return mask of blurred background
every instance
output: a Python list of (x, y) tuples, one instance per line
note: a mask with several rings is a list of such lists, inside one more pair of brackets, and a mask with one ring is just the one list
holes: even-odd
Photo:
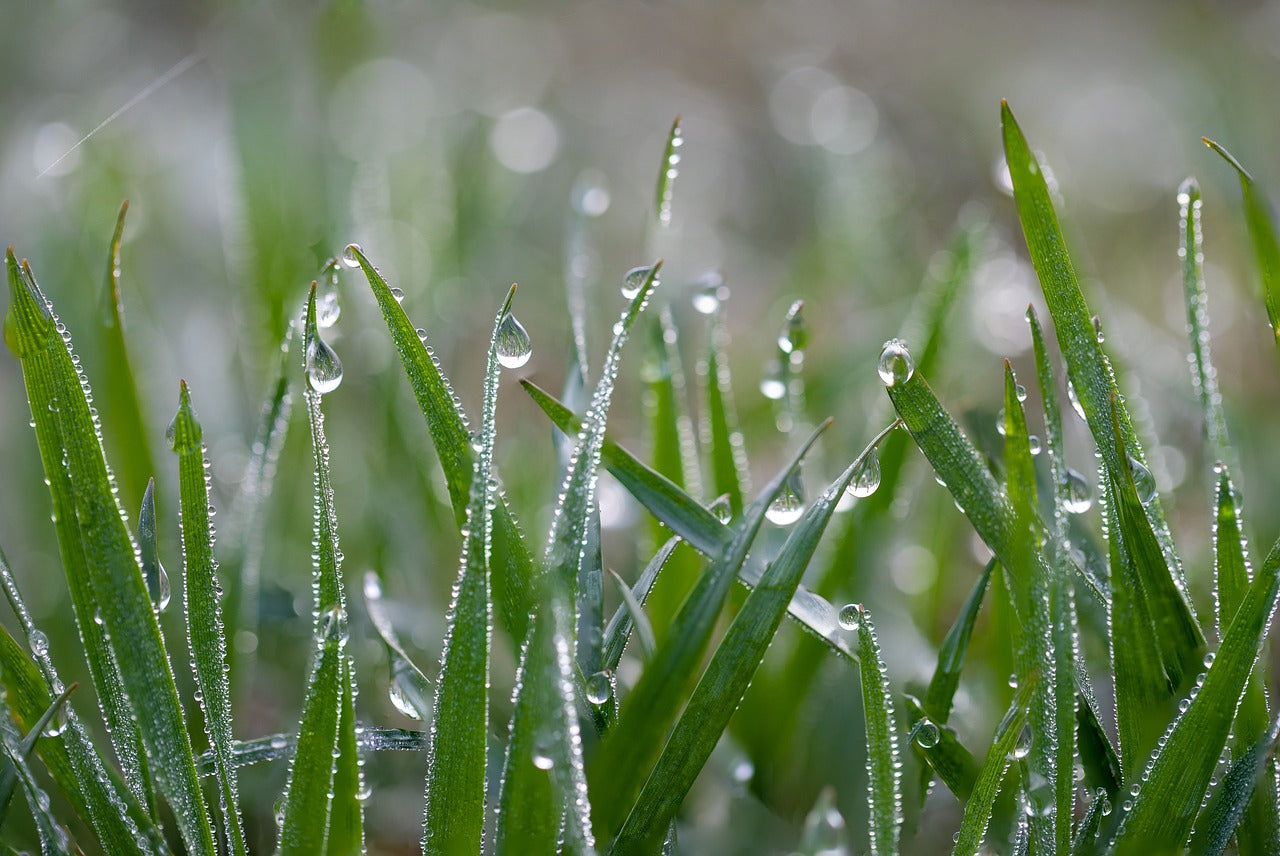
[[(180, 585), (175, 461), (162, 440), (184, 377), (206, 432), (216, 507), (233, 507), (282, 335), (326, 261), (354, 240), (400, 289), (469, 414), (477, 414), (488, 326), (511, 281), (521, 284), (514, 308), (534, 339), (533, 360), (504, 379), (499, 411), (500, 475), (531, 542), (540, 545), (557, 487), (549, 424), (512, 379), (523, 375), (556, 392), (564, 385), (571, 336), (565, 284), (584, 288), (592, 379), (619, 309), (622, 273), (659, 255), (667, 259), (656, 305), (670, 307), (695, 425), (708, 320), (690, 304), (703, 276), (718, 271), (731, 295), (720, 305), (751, 476), (762, 484), (797, 441), (788, 428), (837, 418), (805, 475), (815, 494), (889, 419), (874, 363), (884, 340), (902, 333), (922, 286), (947, 266), (957, 229), (977, 237), (972, 277), (948, 318), (944, 357), (931, 383), (981, 446), (993, 448), (1004, 356), (1032, 383), (1026, 305), (1043, 306), (1016, 220), (1000, 150), (998, 105), (1005, 97), (1052, 169), (1079, 272), (1143, 434), (1202, 615), (1211, 615), (1207, 462), (1190, 379), (1178, 257), (1177, 184), (1194, 173), (1204, 187), (1207, 273), (1217, 361), (1257, 551), (1273, 539), (1280, 516), (1280, 467), (1272, 427), (1280, 386), (1233, 172), (1199, 142), (1205, 134), (1227, 145), (1266, 187), (1279, 187), (1280, 3), (1263, 3), (767, 2), (366, 3), (56, 2), (7, 4), (0, 36), (0, 239), (26, 258), (74, 335), (103, 415), (105, 442), (132, 520), (150, 472), (123, 463), (129, 447), (148, 446), (157, 471), (162, 559)], [(327, 334), (346, 366), (343, 385), (324, 398), (349, 592), (367, 569), (379, 572), (410, 653), (433, 676), (460, 545), (428, 434), (362, 277), (340, 275), (341, 320)], [(829, 785), (859, 847), (865, 803), (858, 676), (785, 625), (735, 725), (686, 805), (682, 841), (688, 853), (790, 852), (822, 787)], [(875, 611), (895, 690), (929, 677), (936, 647), (988, 555), (918, 454), (908, 454), (898, 488), (873, 532), (835, 521), (818, 588), (836, 603), (863, 601)], [(238, 738), (295, 728), (309, 645), (311, 466), (305, 431), (292, 431), (268, 509), (256, 625), (236, 635)], [(65, 673), (84, 679), (17, 361), (0, 359), (0, 541)], [(370, 852), (416, 852), (421, 814), (423, 759), (380, 755), (368, 763)], [(102, 308), (108, 245), (120, 202), (128, 198), (121, 278), (129, 351), (146, 419), (143, 438), (119, 432)], [(952, 722), (963, 738), (987, 739), (1003, 705), (1009, 653), (988, 640), (967, 672)], [(604, 480), (605, 564), (630, 580), (655, 546), (646, 515)], [(647, 459), (646, 376), (655, 337), (635, 337), (609, 424), (618, 440)], [(768, 393), (777, 331), (797, 298), (808, 324), (802, 409), (789, 415)], [(417, 728), (388, 702), (385, 654), (365, 621), (355, 621), (352, 646), (362, 670), (361, 718)], [(251, 835), (265, 851), (274, 840), (271, 805), (286, 775), (281, 763), (243, 772)], [(684, 132), (668, 227), (654, 224), (654, 189), (667, 132), (679, 114)], [(944, 821), (911, 839), (918, 853), (945, 846), (960, 814), (941, 787), (929, 806)], [(494, 730), (504, 734), (513, 664), (503, 643), (494, 662)], [(1069, 438), (1073, 464), (1094, 479), (1087, 435), (1077, 421)], [(785, 668), (803, 662), (811, 680), (798, 696), (780, 698)], [(180, 609), (162, 619), (176, 662), (185, 659)]]

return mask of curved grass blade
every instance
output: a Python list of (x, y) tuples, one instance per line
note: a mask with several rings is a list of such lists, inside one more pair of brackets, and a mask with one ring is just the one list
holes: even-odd
[(719, 614), (733, 582), (763, 522), (766, 510), (818, 436), (830, 424), (830, 420), (817, 429), (765, 488), (732, 529), (733, 538), (697, 582), (677, 614), (669, 634), (622, 705), (617, 726), (609, 732), (592, 764), (593, 812), (598, 830), (612, 836), (620, 827), (641, 789), (643, 775), (651, 769), (662, 749), (661, 739), (677, 716), (688, 687), (693, 683)]
[(27, 757), (22, 748), (22, 738), (15, 728), (6, 705), (0, 699), (0, 747), (21, 784), (33, 817), (43, 853), (47, 856), (69, 856), (72, 845), (65, 831), (59, 826), (49, 810), (49, 797), (40, 788), (27, 762)]
[(786, 614), (786, 608), (813, 556), (840, 499), (860, 466), (888, 432), (897, 427), (897, 422), (882, 431), (805, 513), (742, 606), (717, 647), (615, 841), (614, 853), (649, 852), (659, 841), (729, 723)]
[[(394, 346), (399, 355), (437, 451), (458, 526), (465, 526), (473, 467), (473, 456), (466, 419), (434, 356), (419, 336), (387, 282), (358, 247), (351, 246), (348, 250), (361, 266), (385, 320)], [(499, 620), (517, 648), (527, 634), (527, 625), (533, 610), (534, 569), (531, 555), (504, 497), (500, 496), (492, 511), (493, 527), (491, 564), (495, 571), (492, 582)]]
[(432, 692), (429, 688), (430, 681), (406, 654), (395, 631), (383, 601), (381, 582), (376, 574), (371, 571), (365, 574), (363, 590), (367, 612), (375, 629), (388, 651), (390, 662), (390, 697), (393, 704), (402, 714), (412, 719), (423, 720), (431, 716)]
[(885, 666), (869, 611), (859, 607), (858, 628), (858, 653), (861, 665), (861, 680), (868, 762), (869, 845), (872, 854), (897, 854), (902, 823), (901, 756), (893, 706)]
[[(66, 725), (59, 734), (39, 742), (37, 750), (54, 779), (66, 795), (79, 816), (87, 819), (102, 845), (109, 853), (126, 853), (160, 852), (150, 839), (139, 836), (139, 824), (151, 835), (155, 832), (145, 810), (129, 791), (112, 780), (87, 731), (69, 704), (65, 709)], [(0, 672), (6, 692), (6, 698), (23, 722), (34, 722), (52, 705), (52, 694), (66, 692), (48, 653), (47, 637), (35, 626), (18, 590), (2, 550), (0, 550), (0, 582), (32, 650), (34, 661), (18, 645), (6, 629), (0, 627)]]
[[(280, 854), (359, 853), (362, 842), (362, 818), (360, 808), (350, 812), (351, 783), (340, 781), (336, 771), (358, 762), (347, 753), (354, 749), (354, 718), (345, 714), (345, 700), (353, 694), (350, 661), (346, 648), (349, 633), (345, 593), (341, 577), (341, 560), (320, 393), (311, 385), (309, 377), (305, 394), (315, 470), (315, 551), (313, 578), (316, 658), (309, 679), (298, 730), (297, 749), (291, 764), (283, 798), (278, 849)], [(307, 303), (304, 325), (304, 362), (308, 362), (318, 336), (316, 321), (316, 285), (313, 281)]]
[(940, 646), (936, 666), (925, 695), (923, 708), (934, 722), (941, 725), (948, 721), (955, 693), (959, 685), (960, 675), (964, 665), (975, 624), (991, 578), (998, 567), (998, 561), (993, 559), (987, 563)]
[(488, 693), (492, 618), (490, 594), (492, 517), (487, 510), (491, 501), (497, 502), (492, 461), (496, 444), (496, 411), (500, 365), (497, 352), (500, 332), (509, 314), (516, 286), (512, 287), (496, 317), (487, 353), (483, 411), (465, 526), (465, 536), (436, 687), (426, 783), (423, 848), (426, 855), (481, 851), (485, 817), (485, 777), (488, 730)]
[[(66, 715), (62, 706), (79, 685), (74, 683), (52, 701), (50, 705), (29, 729), (28, 733), (17, 748), (20, 755), (23, 759), (29, 758), (43, 732), (56, 715), (62, 717), (64, 724)], [(14, 764), (8, 764), (0, 773), (0, 826), (2, 826), (18, 782), (19, 772)], [(66, 725), (54, 726), (54, 732), (58, 732)]]
[(1028, 716), (1028, 709), (1033, 693), (1039, 682), (1039, 676), (1034, 674), (1021, 683), (1013, 701), (997, 728), (990, 748), (980, 771), (972, 794), (965, 805), (963, 818), (953, 852), (954, 856), (972, 856), (981, 845), (1004, 774), (1020, 738)]
[(232, 730), (232, 710), (227, 672), (226, 637), (219, 605), (221, 587), (212, 550), (213, 530), (209, 511), (211, 504), (202, 429), (193, 409), (185, 380), (180, 382), (179, 407), (172, 424), (171, 442), (173, 450), (178, 457), (182, 538), (184, 562), (184, 603), (193, 671), (210, 744), (218, 761), (218, 781), (220, 804), (227, 844), (231, 853), (247, 853), (238, 797), (238, 784), (231, 760)]
[(1177, 717), (1141, 775), (1141, 787), (1121, 824), (1114, 853), (1119, 856), (1184, 848), (1220, 756), (1227, 741), (1238, 704), (1255, 663), (1280, 592), (1280, 542), (1265, 559), (1226, 632), (1217, 653), (1184, 712)]
[(1199, 856), (1218, 856), (1225, 852), (1233, 834), (1239, 837), (1243, 831), (1240, 827), (1246, 812), (1256, 801), (1256, 791), (1258, 786), (1274, 779), (1268, 768), (1280, 740), (1280, 717), (1277, 717), (1247, 751), (1239, 755), (1225, 774), (1221, 783), (1197, 819), (1197, 827), (1187, 849), (1189, 853)]
[(1221, 145), (1207, 138), (1202, 138), (1203, 142), (1217, 153), (1236, 170), (1241, 184), (1245, 214), (1263, 281), (1265, 301), (1268, 317), (1278, 344), (1280, 344), (1280, 247), (1273, 218), (1266, 197), (1247, 170)]
[[(709, 557), (720, 555), (732, 537), (731, 530), (710, 511), (668, 480), (650, 469), (629, 452), (605, 437), (601, 459), (608, 470), (640, 503), (697, 551)], [(805, 632), (815, 637), (831, 650), (850, 661), (857, 660), (841, 637), (835, 609), (827, 600), (801, 586), (788, 607), (788, 613)], [(582, 423), (570, 410), (552, 396), (529, 381), (522, 380), (521, 384), (539, 406), (562, 431), (577, 434)], [(750, 588), (759, 580), (759, 568), (746, 565), (739, 570), (738, 581)]]
[(329, 830), (325, 853), (334, 856), (359, 856), (366, 852), (364, 837), (364, 805), (371, 793), (364, 781), (356, 728), (354, 705), (355, 680), (353, 659), (348, 655), (342, 662), (344, 673), (341, 679), (341, 695), (338, 729), (337, 757), (335, 761)]
[[(195, 770), (192, 751), (163, 638), (135, 554), (135, 549), (102, 452), (101, 435), (91, 409), (88, 382), (80, 373), (69, 340), (61, 342), (53, 315), (27, 266), (22, 271), (23, 286), (13, 281), (16, 268), (10, 253), (11, 288), (19, 329), (17, 337), (31, 357), (37, 349), (43, 351), (43, 377), (35, 382), (53, 390), (67, 474), (76, 487), (72, 494), (94, 605), (91, 622), (100, 614), (109, 649), (119, 670), (119, 678), (131, 706), (159, 786), (170, 803), (188, 851), (211, 855), (215, 850), (208, 814)], [(55, 470), (61, 470), (61, 453), (57, 453)], [(51, 483), (56, 474), (46, 471)]]
[(633, 588), (629, 589), (619, 579), (619, 586), (624, 592), (624, 603), (620, 605), (606, 627), (604, 634), (604, 648), (601, 662), (603, 670), (616, 671), (634, 626), (640, 638), (642, 648), (648, 657), (655, 649), (656, 642), (649, 627), (647, 640), (643, 623), (637, 621), (637, 609), (643, 617), (643, 605), (659, 573), (680, 541), (679, 536), (672, 536), (659, 550), (642, 571)]
[(740, 514), (744, 506), (744, 493), (749, 490), (749, 469), (744, 442), (739, 426), (734, 400), (727, 352), (729, 337), (720, 315), (721, 301), (717, 300), (716, 308), (709, 317), (707, 327), (708, 341), (705, 362), (699, 366), (698, 374), (704, 387), (705, 409), (702, 430), (703, 445), (707, 448), (710, 467), (710, 495), (727, 496), (730, 519)]

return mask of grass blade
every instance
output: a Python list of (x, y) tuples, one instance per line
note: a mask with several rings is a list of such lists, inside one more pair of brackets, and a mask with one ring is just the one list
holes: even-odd
[(923, 709), (934, 722), (940, 725), (948, 721), (954, 696), (957, 689), (976, 621), (991, 578), (998, 567), (998, 561), (993, 559), (987, 563), (939, 648), (937, 663), (925, 695)]
[(786, 613), (786, 608), (834, 513), (835, 507), (860, 466), (882, 438), (896, 427), (896, 423), (883, 431), (806, 512), (742, 605), (718, 646), (620, 831), (613, 848), (616, 853), (648, 852), (657, 844), (728, 725)]
[(1238, 704), (1255, 663), (1280, 590), (1280, 544), (1276, 545), (1256, 574), (1248, 592), (1230, 624), (1215, 657), (1184, 712), (1175, 720), (1142, 774), (1140, 789), (1121, 823), (1115, 851), (1116, 856), (1181, 849), (1186, 844), (1220, 755), (1227, 741)]
[(434, 702), (434, 715), (428, 759), (423, 853), (480, 852), (484, 828), (486, 751), (488, 735), (488, 693), (492, 620), (490, 590), (493, 518), (487, 511), (491, 500), (496, 502), (496, 487), (492, 481), (494, 452), (496, 445), (496, 411), (500, 365), (498, 351), (500, 334), (507, 323), (515, 290), (513, 285), (496, 317), (487, 353), (484, 389), (484, 405), (464, 530), (466, 534), (446, 632)]
[(912, 743), (915, 748), (941, 780), (962, 804), (968, 801), (981, 769), (976, 759), (959, 741), (954, 730), (948, 726), (934, 724), (917, 698), (906, 694), (905, 699), (909, 721), (911, 725)]
[(744, 506), (744, 494), (749, 488), (749, 468), (743, 438), (739, 428), (734, 400), (727, 352), (729, 341), (728, 333), (720, 316), (721, 299), (717, 298), (715, 308), (708, 318), (706, 356), (698, 371), (704, 390), (705, 409), (702, 430), (703, 445), (707, 448), (710, 467), (710, 495), (727, 496), (731, 519), (740, 514)]
[(1255, 183), (1253, 178), (1240, 162), (1221, 145), (1207, 138), (1202, 138), (1203, 142), (1216, 152), (1236, 170), (1241, 184), (1245, 214), (1263, 281), (1267, 314), (1275, 336), (1280, 344), (1280, 247), (1273, 218), (1265, 194)]
[(861, 665), (861, 680), (868, 762), (869, 843), (871, 854), (894, 854), (898, 852), (900, 831), (902, 826), (901, 755), (886, 667), (883, 660), (870, 613), (858, 606), (858, 653)]
[(335, 762), (334, 755), (338, 746), (339, 700), (343, 657), (336, 620), (330, 620), (320, 638), (316, 661), (309, 680), (297, 734), (296, 750), (292, 759), (283, 799), (278, 851), (282, 855), (324, 853), (331, 814), (330, 790), (333, 786)]
[[(1225, 852), (1233, 834), (1239, 837), (1243, 831), (1239, 826), (1247, 811), (1256, 801), (1255, 792), (1259, 786), (1275, 779), (1268, 771), (1269, 760), (1274, 756), (1280, 736), (1280, 717), (1277, 717), (1254, 743), (1235, 760), (1197, 820), (1197, 828), (1186, 850), (1198, 856), (1218, 856)], [(1276, 845), (1272, 841), (1272, 853)], [(1242, 851), (1245, 845), (1240, 841)]]
[(1075, 831), (1070, 851), (1070, 856), (1089, 856), (1094, 853), (1098, 843), (1099, 834), (1103, 818), (1112, 811), (1112, 805), (1105, 789), (1099, 788), (1094, 794), (1089, 806)]
[(363, 779), (362, 761), (357, 738), (354, 705), (355, 682), (354, 663), (351, 657), (346, 657), (343, 662), (344, 673), (341, 679), (341, 694), (338, 729), (337, 757), (335, 762), (328, 838), (326, 842), (326, 854), (333, 856), (357, 856), (366, 852), (364, 836), (364, 805), (370, 793)]
[[(642, 571), (635, 584), (630, 590), (631, 598), (623, 600), (605, 629), (602, 668), (610, 672), (616, 670), (634, 626), (641, 637), (642, 647), (647, 651), (651, 651), (656, 647), (651, 628), (646, 642), (643, 627), (636, 620), (636, 610), (642, 608), (659, 573), (680, 541), (679, 536), (672, 536), (659, 550)], [(625, 589), (625, 584), (620, 582), (620, 588)]]
[[(358, 247), (352, 246), (347, 251), (361, 266), (385, 320), (394, 346), (399, 355), (437, 451), (458, 525), (465, 526), (473, 467), (473, 456), (466, 419), (434, 356), (420, 338), (390, 286)], [(517, 647), (527, 634), (527, 625), (534, 605), (532, 587), (534, 578), (533, 559), (503, 496), (491, 513), (493, 521), (492, 556), (494, 599), (502, 625)]]
[(72, 845), (65, 831), (59, 826), (50, 812), (48, 795), (40, 789), (27, 762), (27, 756), (22, 747), (23, 738), (13, 724), (6, 704), (0, 699), (0, 747), (21, 784), (32, 814), (40, 841), (42, 853), (48, 856), (69, 856)]
[(676, 115), (669, 131), (655, 190), (655, 209), (658, 225), (663, 227), (670, 226), (672, 214), (671, 209), (673, 193), (673, 183), (678, 174), (678, 165), (680, 161), (679, 149), (683, 144), (683, 139), (680, 116)]
[[(78, 370), (69, 341), (61, 342), (50, 309), (28, 268), (24, 266), (21, 284), (14, 281), (17, 270), (10, 252), (11, 310), (19, 318), (17, 338), (30, 357), (36, 349), (44, 350), (43, 375), (36, 383), (55, 390), (58, 423), (74, 500), (93, 599), (101, 618), (123, 689), (129, 699), (160, 788), (171, 805), (188, 851), (208, 855), (215, 851), (208, 814), (195, 770), (192, 750), (164, 642), (102, 452), (101, 436), (90, 408), (88, 384)], [(53, 460), (61, 467), (61, 452)], [(52, 482), (56, 474), (45, 471)]]
[(184, 602), (192, 664), (205, 725), (218, 765), (217, 773), (220, 804), (227, 844), (231, 853), (242, 854), (247, 852), (239, 804), (236, 774), (231, 762), (232, 712), (227, 671), (226, 636), (219, 606), (221, 587), (212, 550), (213, 529), (209, 511), (211, 504), (201, 426), (193, 410), (187, 385), (181, 380), (179, 407), (172, 424), (171, 444), (179, 462), (182, 538), (184, 561)]
[[(66, 715), (63, 706), (71, 694), (79, 686), (74, 683), (52, 701), (50, 705), (30, 728), (18, 747), (19, 753), (23, 759), (29, 758), (45, 729), (56, 716), (61, 716), (64, 724)], [(15, 765), (8, 764), (0, 774), (0, 826), (2, 826), (18, 782), (18, 771)], [(57, 725), (53, 730), (60, 731), (66, 725)]]
[(390, 662), (390, 680), (389, 697), (393, 704), (403, 715), (418, 720), (430, 718), (432, 707), (430, 681), (406, 654), (395, 631), (384, 603), (381, 582), (376, 574), (371, 571), (366, 573), (363, 586), (366, 610), (375, 629), (387, 649)]

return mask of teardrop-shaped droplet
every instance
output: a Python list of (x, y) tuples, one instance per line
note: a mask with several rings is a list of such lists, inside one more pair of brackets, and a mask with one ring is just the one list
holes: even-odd
[(157, 613), (164, 612), (167, 608), (171, 599), (171, 587), (168, 574), (161, 563), (157, 562), (155, 566), (154, 580), (147, 580), (149, 585), (154, 581), (154, 587), (150, 592), (154, 608)]
[(46, 725), (42, 733), (44, 737), (54, 738), (63, 734), (67, 728), (68, 720), (65, 704), (58, 708), (56, 712)]
[(892, 387), (903, 384), (910, 380), (914, 373), (914, 361), (905, 344), (902, 340), (895, 338), (885, 343), (878, 362), (878, 372), (885, 386)]
[(728, 496), (722, 496), (712, 503), (708, 510), (722, 523), (728, 523), (732, 516), (732, 508)]
[(540, 743), (534, 747), (531, 760), (533, 764), (537, 769), (546, 771), (551, 770), (554, 765), (554, 761), (548, 748), (544, 745)]
[(1063, 507), (1065, 511), (1071, 514), (1081, 514), (1087, 512), (1091, 507), (1093, 502), (1089, 483), (1081, 473), (1069, 467), (1066, 471), (1066, 487)]
[(598, 671), (587, 678), (585, 686), (586, 699), (592, 704), (599, 706), (605, 704), (609, 699), (612, 693), (612, 685), (609, 673), (605, 671)]
[(846, 820), (837, 807), (835, 789), (827, 785), (820, 794), (816, 803), (806, 817), (802, 837), (802, 848), (804, 852), (816, 854), (846, 854), (850, 852)]
[(1029, 754), (1032, 740), (1032, 731), (1029, 725), (1024, 727), (1017, 741), (1009, 754), (1010, 760), (1020, 760), (1024, 758)]
[(803, 515), (805, 504), (803, 483), (797, 468), (791, 474), (766, 511), (764, 516), (772, 523), (779, 526), (788, 526), (796, 522)]
[(1026, 388), (1020, 384), (1015, 384), (1015, 396), (1019, 402), (1025, 402), (1028, 396)]
[(1042, 450), (1042, 443), (1040, 439), (1037, 435), (1028, 435), (1028, 441), (1029, 451), (1032, 456), (1038, 456)]
[(720, 306), (729, 297), (729, 290), (725, 283), (722, 275), (717, 271), (711, 271), (702, 275), (697, 282), (691, 299), (694, 309), (700, 313), (708, 315), (715, 313)]
[(780, 363), (774, 360), (767, 365), (760, 383), (760, 390), (762, 395), (771, 400), (780, 400), (786, 395), (786, 385), (782, 377), (782, 371)]
[(863, 461), (855, 471), (852, 479), (847, 489), (847, 493), (858, 498), (868, 497), (875, 493), (881, 483), (881, 471), (880, 462), (876, 450), (872, 449), (866, 456)]
[(514, 315), (508, 312), (500, 323), (496, 343), (496, 355), (499, 363), (506, 368), (513, 369), (521, 367), (530, 360), (532, 352), (532, 343), (527, 331)]
[(803, 301), (797, 300), (792, 305), (787, 314), (777, 340), (778, 347), (785, 354), (802, 353), (808, 344), (808, 327), (803, 315)]
[(927, 718), (918, 721), (912, 730), (912, 736), (915, 742), (922, 748), (928, 749), (937, 746), (940, 740), (940, 731), (937, 725)]
[(644, 265), (633, 268), (625, 274), (621, 289), (622, 296), (629, 300), (633, 299), (637, 296), (647, 280), (653, 274), (654, 265)]
[(340, 385), (343, 377), (342, 363), (332, 348), (316, 332), (307, 342), (305, 354), (305, 364), (308, 381), (313, 390), (321, 394), (332, 392)]
[(862, 619), (863, 611), (862, 605), (858, 603), (847, 603), (839, 610), (838, 617), (838, 621), (842, 629), (849, 631), (857, 631), (860, 627)]
[(997, 412), (995, 422), (995, 428), (998, 435), (1002, 436), (1006, 436), (1006, 409), (1002, 406)]
[(358, 269), (361, 265), (358, 254), (363, 252), (359, 244), (352, 243), (347, 245), (341, 258), (343, 264), (350, 269)]
[(37, 629), (33, 629), (28, 636), (28, 643), (33, 654), (39, 657), (47, 654), (49, 649), (49, 641), (46, 635), (41, 631)]
[(321, 635), (324, 641), (335, 641), (340, 645), (345, 645), (349, 637), (349, 629), (347, 613), (339, 604), (335, 604), (323, 613), (321, 617), (320, 626)]
[(1142, 504), (1146, 505), (1153, 501), (1156, 495), (1156, 483), (1149, 469), (1130, 454), (1128, 459), (1138, 497)]
[(329, 262), (321, 273), (316, 299), (316, 323), (319, 328), (324, 329), (330, 328), (339, 320), (341, 313), (338, 290), (338, 271), (341, 264), (336, 258)]
[(1101, 800), (1101, 807), (1100, 811), (1103, 816), (1108, 816), (1112, 813), (1113, 809), (1112, 805), (1109, 799), (1105, 788), (1098, 788), (1095, 793), (1094, 797), (1095, 801)]
[(389, 699), (394, 707), (403, 715), (414, 720), (422, 720), (424, 710), (429, 710), (431, 705), (431, 692), (424, 682), (424, 678), (418, 670), (410, 664), (400, 662), (399, 654), (393, 654), (392, 678), (388, 692)]
[(1092, 318), (1092, 322), (1094, 327), (1096, 339), (1099, 344), (1105, 343), (1105, 338), (1100, 317), (1101, 316), (1095, 315)]

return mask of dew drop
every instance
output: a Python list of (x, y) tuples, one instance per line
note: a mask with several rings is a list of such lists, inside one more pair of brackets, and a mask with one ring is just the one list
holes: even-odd
[(712, 503), (708, 510), (722, 523), (728, 523), (732, 517), (732, 508), (728, 496), (723, 496)]
[(47, 655), (49, 647), (49, 641), (46, 635), (41, 631), (37, 629), (33, 629), (28, 637), (28, 642), (32, 653), (39, 657)]
[(878, 373), (885, 386), (892, 387), (903, 384), (910, 380), (914, 372), (914, 362), (904, 342), (896, 338), (886, 342), (879, 357), (878, 366)]
[(1139, 498), (1143, 505), (1151, 504), (1156, 495), (1156, 486), (1155, 481), (1149, 469), (1130, 454), (1127, 459), (1131, 468), (1135, 487)]
[(793, 471), (782, 488), (766, 510), (765, 517), (772, 523), (779, 526), (788, 526), (796, 522), (803, 515), (805, 504), (803, 484), (798, 469)]
[(1008, 755), (1011, 760), (1020, 760), (1026, 757), (1029, 753), (1032, 740), (1032, 732), (1030, 727), (1025, 725), (1015, 745)]
[(1087, 512), (1091, 507), (1093, 502), (1089, 483), (1081, 473), (1073, 469), (1068, 468), (1065, 473), (1066, 478), (1064, 504), (1064, 510), (1071, 514), (1081, 514)]
[(305, 354), (305, 364), (308, 381), (313, 390), (321, 394), (332, 392), (340, 385), (343, 377), (342, 363), (331, 347), (316, 332), (307, 342)]
[(1101, 812), (1103, 816), (1108, 816), (1112, 813), (1113, 807), (1104, 788), (1099, 788), (1095, 793), (1095, 800), (1101, 800)]
[(654, 265), (643, 265), (631, 269), (625, 274), (621, 289), (622, 296), (629, 300), (634, 299), (640, 292), (645, 283), (652, 274), (654, 269)]
[(1042, 450), (1042, 443), (1040, 439), (1037, 435), (1029, 435), (1028, 438), (1029, 451), (1032, 456), (1038, 456)]
[(388, 691), (388, 697), (394, 707), (403, 715), (414, 720), (421, 720), (423, 716), (422, 711), (429, 709), (430, 692), (424, 684), (423, 677), (412, 664), (401, 661), (398, 654), (393, 654), (393, 675)]
[(166, 611), (171, 599), (171, 587), (169, 577), (162, 564), (156, 561), (154, 578), (147, 580), (149, 591), (155, 611), (159, 613)]
[(554, 761), (547, 746), (540, 744), (534, 747), (532, 755), (532, 763), (537, 769), (547, 771), (551, 770), (554, 765)]
[(760, 382), (760, 390), (762, 395), (771, 400), (780, 400), (786, 395), (786, 386), (782, 378), (781, 364), (775, 360), (766, 365), (765, 373)]
[(498, 361), (503, 367), (511, 369), (519, 368), (528, 362), (532, 354), (532, 343), (527, 331), (514, 315), (508, 312), (501, 321), (497, 332), (496, 353)]
[(1006, 409), (1002, 407), (997, 411), (995, 425), (997, 434), (1001, 436), (1006, 436)]
[(397, 287), (392, 287), (390, 290), (391, 296), (395, 299), (397, 303), (402, 303), (405, 298), (405, 294), (403, 290)]
[(729, 290), (725, 283), (722, 275), (717, 271), (709, 271), (701, 276), (696, 283), (691, 300), (694, 309), (702, 314), (709, 315), (715, 313), (720, 306), (729, 297)]
[(914, 727), (912, 731), (912, 735), (915, 742), (922, 748), (929, 749), (937, 746), (940, 740), (940, 731), (937, 725), (928, 719), (921, 719)]
[(351, 243), (346, 246), (341, 259), (343, 264), (350, 269), (359, 269), (361, 265), (358, 254), (362, 254), (363, 251), (359, 244)]
[(1096, 340), (1099, 344), (1103, 344), (1105, 342), (1105, 338), (1100, 317), (1101, 316), (1095, 315), (1092, 318), (1092, 322), (1095, 332)]
[(46, 737), (55, 738), (61, 736), (65, 731), (68, 725), (68, 716), (65, 705), (60, 706), (52, 718), (48, 723), (42, 733)]
[(1007, 685), (1012, 689), (1016, 690), (1019, 685), (1019, 681), (1018, 677), (1016, 673), (1011, 673), (1007, 681)]
[(777, 340), (779, 350), (787, 354), (802, 353), (806, 348), (808, 341), (808, 327), (803, 315), (803, 301), (797, 300), (790, 306)]
[(340, 319), (341, 309), (335, 276), (317, 295), (316, 302), (316, 325), (323, 330), (331, 327)]
[(858, 603), (847, 603), (839, 610), (838, 617), (838, 622), (842, 629), (849, 631), (858, 631), (862, 622), (863, 609), (862, 605)]
[(336, 641), (340, 645), (345, 645), (349, 636), (348, 618), (346, 612), (339, 604), (335, 604), (323, 613), (320, 624), (321, 635), (325, 641)]
[(598, 706), (603, 705), (610, 699), (612, 688), (609, 673), (605, 671), (598, 671), (587, 679), (585, 688), (587, 700), (592, 704)]
[(1026, 388), (1020, 384), (1015, 384), (1015, 395), (1018, 402), (1026, 402), (1028, 394)]
[(1205, 654), (1203, 662), (1205, 668), (1208, 669), (1212, 665), (1214, 661), (1216, 656), (1215, 652), (1209, 652)]
[(881, 483), (881, 468), (877, 452), (873, 448), (855, 471), (846, 493), (857, 498), (868, 497), (875, 493)]

